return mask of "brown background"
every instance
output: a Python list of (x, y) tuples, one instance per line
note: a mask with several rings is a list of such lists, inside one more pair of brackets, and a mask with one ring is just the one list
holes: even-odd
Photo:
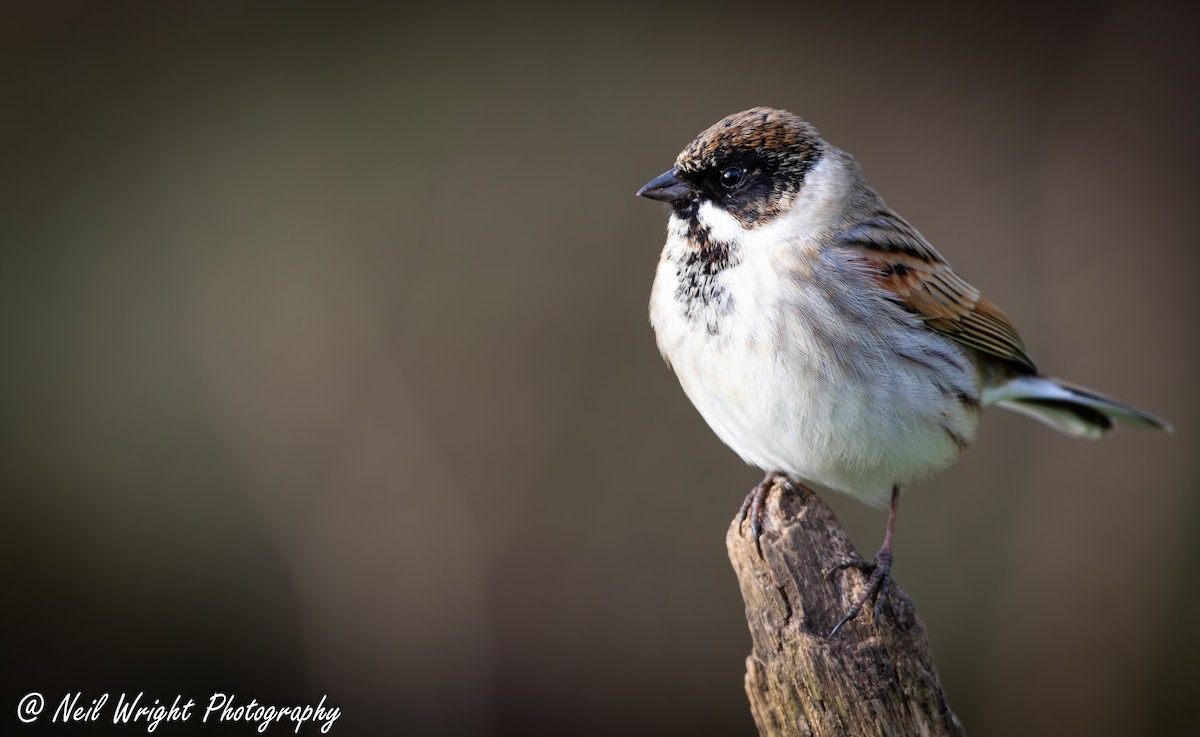
[[(1200, 614), (1194, 540), (1200, 535), (1195, 238), (1200, 176), (1200, 87), (1193, 23), (1183, 7), (1122, 0), (1106, 4), (963, 6), (647, 3), (601, 9), (329, 6), (322, 10), (212, 3), (28, 3), (7, 5), (0, 35), (4, 88), (0, 375), (4, 709), (9, 724), (19, 695), (133, 691), (204, 698), (214, 689), (283, 705), (331, 697), (345, 712), (333, 733), (485, 735), (754, 734), (740, 680), (749, 643), (722, 536), (744, 493), (759, 478), (711, 435), (656, 354), (645, 306), (667, 214), (632, 195), (697, 132), (727, 113), (762, 103), (796, 110), (859, 158), (874, 186), (1019, 325), (1040, 366), (1171, 418), (1175, 436), (1125, 430), (1097, 445), (1070, 440), (1019, 416), (988, 410), (979, 441), (956, 467), (906, 496), (898, 526), (896, 574), (925, 617), (950, 699), (972, 735), (1163, 735), (1193, 721)], [(830, 500), (864, 553), (878, 546), (884, 515), (841, 498)]]

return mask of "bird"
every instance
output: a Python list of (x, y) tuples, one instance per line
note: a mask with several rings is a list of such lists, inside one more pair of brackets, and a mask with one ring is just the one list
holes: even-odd
[(893, 535), (901, 490), (948, 467), (974, 439), (982, 406), (995, 405), (1025, 414), (1071, 436), (1095, 439), (1119, 423), (1171, 431), (1167, 422), (1094, 391), (1040, 373), (1009, 317), (961, 277), (924, 237), (870, 188), (853, 156), (825, 141), (809, 122), (785, 110), (757, 107), (727, 116), (696, 136), (678, 155), (672, 167), (643, 186), (636, 195), (669, 204), (666, 237), (651, 289), (649, 316), (659, 350), (691, 402), (718, 437), (749, 464), (767, 473), (742, 504), (737, 524), (748, 524), (760, 552), (762, 506), (772, 484), (801, 484), (820, 493), (839, 492), (889, 511), (883, 544), (871, 560), (839, 561), (826, 575), (854, 566), (870, 573), (863, 591), (829, 634), (830, 639), (872, 599), (876, 620), (890, 580)]

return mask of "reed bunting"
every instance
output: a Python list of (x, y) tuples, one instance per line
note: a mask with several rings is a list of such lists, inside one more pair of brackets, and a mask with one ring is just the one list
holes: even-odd
[(650, 318), (660, 350), (689, 398), (722, 441), (768, 476), (748, 496), (739, 517), (759, 540), (763, 499), (776, 478), (822, 491), (838, 491), (877, 505), (891, 501), (884, 543), (871, 561), (839, 562), (829, 573), (854, 565), (870, 571), (869, 584), (830, 634), (830, 638), (874, 596), (876, 617), (889, 577), (896, 510), (901, 488), (950, 465), (974, 438), (981, 406), (994, 404), (1029, 415), (1069, 435), (1095, 439), (1119, 423), (1169, 430), (1163, 421), (1090, 390), (1040, 374), (1008, 318), (954, 271), (926, 240), (866, 183), (853, 157), (823, 140), (809, 123), (786, 111), (760, 107), (728, 116), (697, 136), (679, 155), (673, 168), (647, 183), (637, 194), (671, 204), (667, 235), (651, 293)]

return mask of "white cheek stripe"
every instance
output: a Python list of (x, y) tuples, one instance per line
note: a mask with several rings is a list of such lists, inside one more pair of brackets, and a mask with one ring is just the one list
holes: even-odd
[(697, 212), (698, 221), (708, 232), (709, 237), (715, 241), (727, 244), (739, 243), (747, 231), (732, 215), (707, 200), (701, 203)]

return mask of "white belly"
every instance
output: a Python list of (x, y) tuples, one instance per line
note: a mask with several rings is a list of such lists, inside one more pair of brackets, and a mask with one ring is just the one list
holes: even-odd
[(783, 264), (777, 255), (748, 249), (739, 262), (713, 277), (712, 287), (719, 295), (699, 311), (678, 294), (681, 281), (677, 260), (686, 244), (672, 235), (659, 265), (651, 297), (650, 315), (660, 349), (676, 373), (685, 392), (716, 434), (748, 463), (768, 471), (778, 470), (813, 487), (843, 492), (872, 503), (886, 503), (893, 485), (914, 481), (950, 464), (975, 434), (978, 387), (972, 362), (957, 346), (914, 323), (892, 327), (853, 285), (835, 278), (811, 287), (815, 271), (832, 267), (827, 261), (797, 267), (794, 257)]

